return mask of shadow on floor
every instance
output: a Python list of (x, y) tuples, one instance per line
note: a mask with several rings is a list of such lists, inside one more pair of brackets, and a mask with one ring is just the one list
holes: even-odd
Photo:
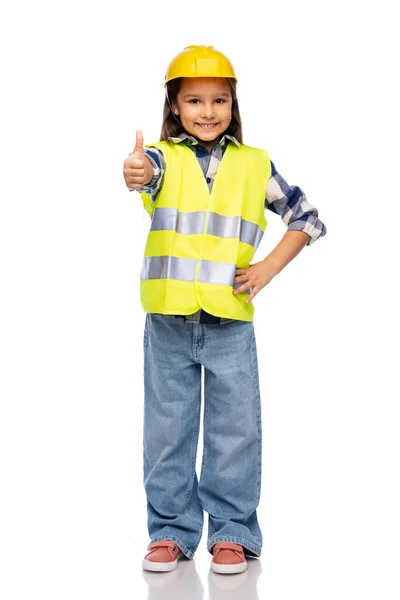
[(148, 586), (148, 600), (255, 600), (259, 600), (257, 589), (257, 581), (262, 571), (260, 559), (247, 557), (248, 568), (245, 572), (236, 574), (217, 574), (210, 570), (207, 577), (208, 593), (206, 597), (203, 583), (197, 572), (195, 560), (190, 560), (185, 557), (178, 561), (178, 567), (174, 571), (163, 573), (142, 570), (144, 580)]

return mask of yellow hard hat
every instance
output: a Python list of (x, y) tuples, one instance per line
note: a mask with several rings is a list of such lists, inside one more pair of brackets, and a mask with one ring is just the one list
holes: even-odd
[(211, 46), (197, 45), (192, 45), (187, 47), (181, 52), (173, 58), (169, 65), (165, 76), (164, 87), (171, 80), (180, 77), (225, 77), (237, 80), (232, 64), (226, 56)]

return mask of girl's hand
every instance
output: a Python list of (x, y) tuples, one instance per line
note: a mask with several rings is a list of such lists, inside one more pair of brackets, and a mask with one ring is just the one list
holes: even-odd
[(145, 155), (144, 150), (144, 146), (143, 133), (140, 131), (136, 131), (136, 142), (134, 150), (124, 162), (123, 174), (127, 187), (134, 190), (142, 187), (152, 179), (154, 172), (154, 170), (150, 162)]
[(245, 302), (249, 303), (262, 288), (266, 286), (279, 271), (267, 256), (267, 258), (262, 261), (249, 266), (247, 269), (236, 269), (236, 275), (233, 283), (242, 283), (243, 285), (233, 290), (233, 295), (246, 291), (251, 286), (252, 290)]

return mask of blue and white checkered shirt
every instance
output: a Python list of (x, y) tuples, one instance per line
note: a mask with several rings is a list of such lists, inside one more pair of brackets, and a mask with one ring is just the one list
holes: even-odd
[[(265, 199), (265, 208), (276, 214), (280, 215), (288, 230), (304, 231), (310, 236), (307, 246), (326, 234), (326, 226), (318, 217), (318, 210), (308, 202), (302, 189), (297, 186), (290, 186), (277, 171), (271, 160), (271, 175), (267, 185)], [(198, 140), (186, 133), (182, 133), (175, 137), (171, 137), (167, 140), (173, 143), (185, 143), (192, 149), (199, 162), (210, 191), (211, 192), (217, 171), (228, 143), (233, 143), (240, 147), (240, 143), (235, 137), (225, 134), (209, 153)], [(145, 154), (154, 168), (154, 175), (150, 182), (138, 190), (129, 190), (150, 193), (153, 201), (154, 201), (163, 184), (166, 168), (164, 157), (159, 148), (145, 148)], [(220, 323), (231, 320), (212, 316), (202, 309), (191, 315), (186, 315), (185, 320), (193, 322), (207, 323), (212, 322)]]

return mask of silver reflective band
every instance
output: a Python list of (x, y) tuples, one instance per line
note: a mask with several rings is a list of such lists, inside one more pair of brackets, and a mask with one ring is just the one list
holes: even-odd
[(199, 281), (216, 284), (227, 285), (233, 285), (236, 268), (236, 264), (222, 263), (202, 259), (199, 270), (197, 279)]
[(202, 234), (204, 227), (205, 215), (205, 211), (189, 212), (179, 212), (178, 209), (172, 208), (156, 208), (154, 211), (150, 229), (151, 231), (158, 230), (174, 230), (178, 233), (183, 234)]
[[(237, 237), (242, 241), (253, 246), (256, 250), (262, 238), (264, 233), (257, 224), (241, 218), (241, 216), (224, 216), (214, 212), (210, 212), (206, 233), (220, 237), (227, 238)], [(150, 228), (150, 231), (163, 230), (174, 230), (178, 233), (183, 234), (202, 234), (203, 232), (206, 215), (206, 211), (186, 212), (181, 212), (175, 208), (155, 208)]]
[[(198, 259), (179, 258), (170, 256), (155, 256), (153, 257), (144, 257), (141, 272), (141, 279), (156, 279), (165, 278), (188, 281), (194, 281), (195, 277), (195, 271)], [(200, 259), (201, 260), (197, 278), (198, 281), (209, 283), (224, 285), (233, 286), (234, 282), (236, 268), (236, 264), (216, 262)]]
[(144, 257), (141, 272), (141, 279), (156, 279), (165, 278), (189, 281), (193, 281), (197, 262), (197, 259), (185, 259), (169, 256), (156, 256), (152, 257)]
[(218, 214), (214, 212), (210, 212), (208, 224), (207, 233), (217, 236), (222, 237), (240, 237), (240, 228), (241, 216), (223, 216)]
[(241, 241), (245, 242), (257, 249), (258, 246), (263, 236), (264, 232), (259, 228), (257, 224), (250, 222), (251, 221), (242, 220), (241, 234), (240, 237)]

